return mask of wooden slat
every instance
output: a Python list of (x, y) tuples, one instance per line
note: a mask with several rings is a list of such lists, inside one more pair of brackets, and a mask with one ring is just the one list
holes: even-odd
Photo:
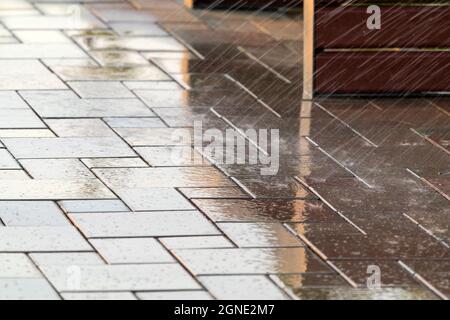
[(381, 7), (381, 30), (368, 30), (366, 23), (369, 16), (366, 12), (366, 7), (351, 7), (329, 8), (318, 10), (316, 14), (315, 44), (316, 48), (361, 48), (406, 47), (438, 47), (442, 48), (450, 47), (450, 6), (426, 7)]
[(189, 7), (194, 8), (218, 8), (251, 9), (267, 8), (268, 9), (285, 8), (289, 8), (300, 7), (302, 0), (189, 0), (185, 0), (185, 4)]
[(410, 93), (450, 91), (450, 51), (444, 52), (383, 52), (379, 53), (369, 52), (323, 52), (316, 55), (315, 82), (315, 93), (340, 93), (344, 94), (373, 93)]

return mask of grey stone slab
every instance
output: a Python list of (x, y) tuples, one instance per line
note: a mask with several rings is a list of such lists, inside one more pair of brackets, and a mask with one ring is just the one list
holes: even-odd
[(117, 32), (121, 36), (167, 36), (168, 34), (160, 27), (156, 24), (152, 24), (139, 22), (115, 22), (109, 24), (113, 30)]
[(107, 27), (97, 19), (96, 19), (91, 16), (84, 16), (79, 19), (71, 19), (66, 16), (38, 16), (20, 17), (22, 16), (14, 17), (7, 17), (3, 19), (3, 23), (8, 29), (15, 30), (32, 29), (34, 28), (42, 30), (50, 30), (73, 29), (80, 29), (103, 28)]
[(212, 296), (206, 291), (161, 291), (157, 292), (136, 292), (137, 297), (141, 300), (184, 300), (182, 301), (191, 300), (213, 300)]
[(48, 126), (60, 137), (112, 137), (117, 135), (100, 119), (46, 119), (45, 121)]
[(151, 165), (156, 167), (187, 166), (197, 166), (210, 165), (210, 163), (205, 159), (196, 151), (192, 147), (188, 146), (173, 146), (169, 147), (137, 147), (133, 149), (141, 156)]
[(162, 211), (158, 212), (138, 213), (110, 213), (70, 214), (69, 217), (80, 229), (86, 237), (91, 238), (126, 237), (149, 237), (164, 236), (187, 235), (214, 235), (219, 234), (217, 229), (198, 211)]
[(153, 112), (137, 99), (79, 99), (72, 91), (30, 91), (26, 92), (21, 92), (22, 95), (33, 108), (41, 117), (48, 118), (86, 118), (109, 117), (120, 116), (118, 117), (137, 116), (154, 116)]
[(142, 159), (135, 157), (137, 158), (98, 158), (80, 159), (88, 168), (124, 168), (149, 167)]
[(13, 32), (16, 37), (23, 43), (28, 44), (56, 44), (54, 43), (60, 44), (64, 44), (71, 43), (70, 39), (62, 32), (57, 30), (17, 30)]
[(196, 236), (192, 237), (170, 237), (160, 238), (160, 240), (164, 245), (166, 247), (171, 250), (174, 249), (196, 249), (229, 248), (234, 248), (234, 246), (226, 237), (222, 236)]
[(18, 9), (23, 10), (28, 9), (32, 9), (33, 7), (30, 3), (24, 0), (3, 0), (0, 4), (0, 9), (5, 10), (11, 10)]
[(178, 191), (173, 188), (118, 188), (114, 190), (118, 196), (134, 211), (153, 211), (176, 210), (195, 210), (195, 207), (186, 200)]
[(96, 179), (96, 178), (80, 160), (76, 159), (24, 159), (19, 162), (27, 172), (35, 179), (67, 180), (73, 180)]
[(38, 278), (43, 277), (31, 261), (25, 254), (19, 253), (0, 253), (0, 279), (11, 278)]
[(298, 247), (303, 246), (303, 243), (292, 234), (280, 223), (220, 223), (216, 225), (235, 243), (240, 247)]
[(87, 300), (91, 301), (92, 300), (98, 300), (102, 301), (111, 300), (119, 301), (126, 300), (135, 300), (137, 299), (132, 292), (67, 292), (61, 294), (64, 300), (73, 300), (78, 301)]
[(79, 270), (80, 278), (80, 282), (71, 284), (68, 280), (69, 275), (65, 267), (59, 266), (45, 266), (41, 267), (44, 274), (57, 289), (59, 291), (128, 291), (151, 290), (167, 290), (200, 289), (200, 287), (194, 279), (178, 264), (152, 264), (148, 265), (116, 265), (94, 266), (81, 266)]
[(120, 82), (108, 81), (72, 81), (67, 83), (81, 98), (135, 98), (134, 94), (129, 90)]
[(56, 266), (70, 266), (93, 265), (104, 265), (105, 263), (102, 259), (97, 253), (91, 252), (52, 252), (50, 253), (34, 253), (30, 254), (30, 257), (36, 265), (41, 266), (45, 265)]
[(54, 202), (48, 201), (0, 201), (0, 217), (7, 226), (36, 226), (34, 227), (43, 226), (70, 226), (70, 222), (68, 220)]
[(40, 60), (48, 67), (53, 67), (58, 66), (62, 67), (64, 66), (79, 67), (98, 66), (98, 65), (93, 59), (89, 58), (64, 59), (58, 58), (59, 59), (53, 58), (45, 58)]
[(0, 138), (19, 138), (32, 137), (36, 138), (41, 137), (55, 137), (54, 133), (48, 129), (0, 129)]
[(158, 118), (105, 118), (104, 120), (113, 128), (161, 128), (168, 127)]
[(120, 67), (125, 68), (141, 66), (151, 66), (150, 62), (146, 59), (138, 52), (134, 51), (108, 50), (93, 50), (89, 51), (91, 56), (102, 66), (107, 67), (116, 68)]
[(0, 170), (0, 180), (27, 180), (31, 179), (24, 170)]
[(0, 228), (0, 252), (28, 252), (57, 251), (91, 251), (92, 249), (85, 239), (79, 234), (75, 228), (71, 226), (72, 227), (4, 227)]
[(82, 138), (4, 138), (2, 141), (15, 157), (20, 159), (33, 158), (37, 159), (48, 158), (72, 158), (95, 157), (131, 157), (136, 155), (123, 141), (118, 138), (111, 137), (84, 137)]
[(94, 247), (104, 258), (109, 264), (136, 263), (134, 264), (143, 263), (166, 263), (175, 262), (174, 258), (167, 251), (158, 241), (153, 238), (116, 238), (114, 239), (92, 239), (90, 242)]
[(173, 81), (124, 81), (124, 85), (130, 89), (131, 90), (178, 90), (183, 88), (177, 83), (178, 82)]
[(0, 70), (3, 70), (0, 74), (0, 90), (31, 90), (54, 89), (64, 89), (68, 87), (55, 75), (50, 72), (43, 64), (36, 60), (0, 60)]
[(157, 168), (141, 168), (97, 169), (93, 170), (106, 184), (113, 188), (124, 188), (173, 187), (220, 187), (233, 186), (234, 184), (229, 180), (219, 171), (212, 167), (161, 167)]
[(86, 57), (86, 54), (78, 47), (74, 44), (70, 43), (66, 44), (54, 44), (50, 43), (42, 44), (30, 44), (21, 43), (17, 44), (0, 44), (0, 59), (29, 59), (52, 58), (81, 58)]
[(31, 128), (46, 128), (45, 124), (34, 114), (32, 110), (28, 109), (6, 109), (0, 108), (0, 128), (10, 129)]
[(39, 279), (0, 279), (0, 300), (58, 300), (60, 299), (58, 295), (47, 281), (43, 278)]
[(20, 168), (19, 164), (16, 161), (6, 149), (1, 149), (0, 152), (0, 170), (3, 169), (20, 169)]
[[(187, 145), (189, 146), (193, 144), (193, 134), (191, 129), (187, 128), (116, 128), (115, 131), (128, 143), (133, 146), (174, 146)], [(184, 139), (180, 139), (180, 137), (187, 137)]]
[(184, 51), (185, 47), (172, 37), (154, 37), (150, 36), (142, 37), (137, 36), (129, 37), (115, 37), (106, 36), (102, 37), (78, 37), (74, 40), (85, 49), (88, 50), (119, 50), (142, 51)]
[(179, 191), (185, 195), (189, 199), (249, 199), (252, 197), (246, 193), (238, 187), (229, 187), (223, 188), (180, 188)]
[(0, 180), (0, 200), (66, 200), (89, 199), (112, 199), (115, 197), (113, 193), (97, 180), (72, 181), (70, 180), (33, 180)]
[(267, 276), (260, 275), (252, 276), (247, 275), (243, 276), (205, 276), (199, 277), (199, 281), (217, 298), (221, 300), (289, 300), (288, 296), (270, 280)]
[(105, 67), (75, 66), (55, 66), (50, 68), (65, 81), (80, 81), (99, 80), (110, 81), (145, 80), (147, 81), (170, 80), (169, 76), (155, 66), (139, 66), (127, 67), (113, 67), (109, 66)]
[(1, 91), (0, 94), (0, 109), (29, 109), (28, 105), (25, 102), (15, 91)]
[(58, 202), (65, 212), (72, 213), (79, 213), (102, 212), (125, 212), (129, 211), (128, 207), (120, 200), (67, 200)]
[(330, 268), (305, 248), (286, 248), (246, 249), (237, 248), (233, 249), (181, 249), (172, 251), (195, 275), (240, 274), (296, 273), (311, 272), (330, 272)]

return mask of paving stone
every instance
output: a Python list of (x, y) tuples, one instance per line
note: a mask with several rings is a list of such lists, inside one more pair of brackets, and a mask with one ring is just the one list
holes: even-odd
[(174, 210), (195, 210), (195, 207), (186, 200), (178, 191), (173, 188), (115, 188), (115, 191), (120, 198), (134, 211), (151, 211)]
[(0, 256), (0, 279), (13, 278), (40, 278), (41, 274), (33, 264), (29, 258), (25, 254), (17, 253), (10, 253), (6, 254), (2, 253)]
[(184, 300), (182, 301), (191, 300), (211, 300), (213, 299), (209, 293), (205, 291), (162, 291), (158, 292), (139, 292), (135, 293), (140, 300)]
[(339, 287), (346, 287), (346, 286), (350, 289), (351, 286), (339, 275), (335, 273), (304, 273), (302, 274), (293, 274), (271, 275), (269, 277), (280, 286), (288, 289), (295, 294), (303, 289), (308, 288), (319, 288), (326, 287), (324, 288)]
[(31, 91), (27, 92), (20, 92), (25, 99), (41, 117), (48, 118), (94, 118), (98, 117), (129, 116), (152, 116), (153, 114), (150, 109), (146, 107), (143, 103), (136, 99), (80, 99), (71, 91)]
[(198, 236), (196, 237), (168, 237), (160, 238), (160, 240), (169, 250), (176, 249), (195, 249), (210, 248), (230, 248), (234, 247), (232, 243), (226, 238), (222, 236)]
[(32, 226), (36, 227), (43, 226), (70, 226), (70, 222), (68, 220), (62, 213), (55, 203), (48, 201), (0, 201), (0, 219), (8, 226)]
[(20, 43), (18, 44), (4, 44), (0, 45), (1, 50), (0, 53), (0, 59), (29, 59), (52, 58), (82, 58), (87, 56), (80, 48), (75, 45), (71, 43), (65, 44), (53, 44), (49, 43), (41, 44), (30, 44)]
[(94, 66), (98, 66), (98, 65), (93, 59), (89, 58), (66, 59), (45, 58), (40, 60), (48, 67), (62, 66), (81, 67)]
[(91, 252), (71, 252), (67, 253), (63, 252), (54, 252), (50, 253), (35, 253), (29, 254), (34, 263), (39, 266), (49, 265), (52, 266), (70, 266), (93, 265), (102, 265), (106, 263), (101, 258), (97, 253)]
[(75, 39), (80, 46), (87, 50), (119, 50), (142, 51), (183, 51), (186, 49), (178, 41), (171, 37), (154, 37), (150, 36), (146, 37), (132, 36), (134, 37), (96, 37), (92, 38), (88, 37), (80, 37)]
[(104, 122), (99, 119), (48, 119), (44, 122), (60, 137), (115, 137), (116, 135)]
[(299, 247), (304, 244), (293, 235), (280, 223), (220, 223), (216, 225), (235, 243), (240, 247)]
[(6, 109), (0, 108), (0, 128), (13, 129), (30, 128), (28, 129), (39, 128), (46, 128), (45, 124), (34, 114), (32, 110), (28, 109)]
[(173, 81), (123, 81), (124, 85), (131, 90), (176, 90), (181, 89), (181, 87), (177, 82)]
[(78, 301), (83, 300), (116, 300), (114, 301), (121, 300), (136, 300), (136, 298), (132, 292), (67, 292), (61, 294), (64, 300), (74, 300)]
[(61, 31), (53, 30), (17, 30), (13, 32), (16, 37), (22, 42), (28, 44), (41, 44), (58, 43), (58, 44), (65, 43), (63, 44), (71, 43), (70, 39), (66, 36)]
[(167, 168), (161, 167), (159, 168), (141, 168), (107, 169), (95, 169), (93, 170), (105, 183), (113, 188), (138, 188), (157, 187), (161, 188), (168, 187), (212, 187), (233, 186), (233, 183), (231, 182), (215, 168), (209, 167), (175, 167)]
[(88, 168), (124, 168), (128, 167), (130, 168), (145, 167), (149, 167), (142, 159), (135, 157), (137, 158), (100, 158), (80, 159)]
[(68, 87), (37, 60), (0, 60), (0, 68), (2, 72), (0, 76), (0, 90), (30, 90), (53, 89), (64, 89)]
[(80, 160), (76, 159), (25, 159), (20, 161), (20, 163), (27, 172), (35, 179), (73, 180), (96, 179), (96, 178), (83, 164)]
[(60, 300), (58, 295), (51, 286), (45, 279), (0, 279), (0, 300)]
[(115, 197), (110, 190), (97, 180), (86, 180), (82, 181), (72, 180), (0, 180), (0, 200), (65, 200), (88, 199), (101, 199), (103, 198), (110, 199)]
[(3, 23), (8, 29), (15, 30), (25, 30), (29, 29), (36, 28), (43, 30), (50, 30), (73, 29), (81, 29), (102, 28), (106, 26), (100, 22), (100, 21), (92, 17), (83, 16), (83, 19), (68, 19), (67, 16), (32, 16), (28, 17), (25, 16), (21, 17), (7, 17), (3, 19)]
[(329, 272), (330, 268), (317, 258), (310, 252), (303, 248), (285, 248), (263, 249), (193, 249), (173, 250), (174, 254), (196, 275), (239, 274), (295, 273), (314, 272)]
[(266, 276), (258, 275), (256, 276), (203, 276), (199, 277), (199, 281), (217, 298), (223, 300), (289, 300), (288, 296), (284, 293), (272, 282)]
[(0, 94), (0, 109), (29, 109), (29, 108), (25, 102), (15, 91), (1, 91)]
[(0, 170), (0, 180), (26, 180), (31, 179), (24, 170)]
[(20, 166), (10, 154), (7, 150), (3, 149), (1, 150), (0, 151), (0, 169), (20, 169)]
[(166, 250), (158, 241), (152, 238), (117, 238), (115, 239), (94, 239), (90, 241), (95, 248), (105, 259), (109, 264), (138, 263), (166, 263), (175, 262), (174, 258)]
[(66, 83), (82, 98), (132, 98), (136, 97), (120, 82), (92, 81), (74, 81)]
[[(118, 128), (114, 130), (128, 143), (133, 146), (173, 146), (192, 145), (193, 137), (192, 130), (188, 128)], [(184, 139), (180, 139), (180, 137), (184, 137)]]
[(151, 66), (150, 62), (146, 59), (138, 52), (132, 51), (110, 50), (91, 50), (90, 54), (101, 66), (115, 68), (121, 67), (124, 68), (140, 66)]
[(76, 230), (74, 227), (4, 227), (0, 229), (0, 252), (23, 252), (62, 251), (91, 251), (92, 249), (89, 245)]
[(156, 118), (104, 118), (106, 123), (113, 128), (162, 128), (167, 127), (160, 119)]
[(85, 137), (81, 138), (4, 138), (2, 141), (16, 158), (34, 158), (38, 159), (51, 158), (72, 158), (95, 157), (129, 157), (135, 156), (134, 152), (119, 138), (107, 137), (95, 138), (97, 137)]
[(72, 213), (79, 213), (102, 212), (125, 212), (129, 211), (128, 207), (120, 200), (66, 200), (58, 202), (65, 212)]
[(81, 281), (75, 286), (71, 288), (66, 268), (61, 266), (43, 266), (41, 269), (45, 275), (56, 288), (59, 291), (130, 291), (149, 290), (200, 289), (200, 287), (192, 277), (180, 266), (176, 264), (153, 264), (149, 265), (117, 265), (95, 266), (80, 266)]
[(69, 215), (70, 219), (76, 224), (87, 238), (129, 237), (149, 237), (166, 236), (199, 235), (216, 235), (220, 232), (205, 218), (198, 211), (158, 211), (160, 212), (136, 213), (94, 213), (86, 214), (82, 213)]
[(55, 137), (55, 134), (51, 131), (47, 129), (0, 129), (0, 138), (21, 138), (32, 137), (36, 138), (43, 137), (43, 138), (48, 137)]
[(238, 187), (228, 187), (216, 188), (179, 188), (180, 192), (189, 199), (249, 199), (252, 198)]
[(167, 36), (168, 34), (160, 27), (156, 24), (152, 24), (139, 22), (117, 22), (109, 24), (113, 30), (117, 32), (121, 36)]
[(210, 163), (205, 159), (196, 151), (192, 147), (188, 146), (174, 146), (170, 147), (138, 147), (133, 149), (142, 157), (152, 166), (156, 167), (189, 166), (197, 166), (210, 165)]

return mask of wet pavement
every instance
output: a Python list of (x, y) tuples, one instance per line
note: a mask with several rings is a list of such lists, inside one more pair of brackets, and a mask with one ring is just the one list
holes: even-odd
[[(279, 12), (192, 11), (173, 0), (91, 0), (78, 5), (69, 1), (1, 0), (0, 13), (0, 299), (398, 299), (447, 299), (450, 295), (450, 146), (450, 99), (443, 97), (390, 99), (323, 98), (302, 102), (302, 19), (300, 14)], [(279, 139), (264, 143), (247, 135), (244, 158), (256, 150), (262, 153), (279, 148), (279, 165), (274, 175), (261, 175), (262, 163), (231, 163), (220, 161), (220, 155), (205, 152), (206, 141), (196, 143), (196, 124), (201, 120), (203, 130), (212, 129), (221, 132), (231, 128), (242, 134), (247, 129), (279, 129)]]

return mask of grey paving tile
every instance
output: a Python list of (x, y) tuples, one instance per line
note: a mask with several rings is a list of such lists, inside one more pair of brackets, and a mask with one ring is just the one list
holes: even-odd
[(45, 121), (48, 126), (60, 137), (112, 137), (117, 135), (103, 122), (99, 119), (46, 119)]
[(103, 37), (81, 37), (75, 38), (75, 41), (86, 50), (118, 50), (141, 51), (184, 51), (185, 47), (172, 37), (154, 37), (150, 36), (142, 37), (138, 36), (128, 37), (114, 37), (107, 36)]
[(60, 201), (59, 203), (63, 210), (69, 213), (79, 213), (102, 212), (125, 212), (129, 211), (128, 207), (120, 200), (66, 200), (64, 201)]
[(36, 60), (0, 60), (0, 68), (2, 72), (0, 75), (0, 90), (29, 90), (52, 89), (63, 89), (67, 88), (66, 85), (53, 74), (42, 64)]
[(90, 251), (92, 250), (87, 242), (77, 231), (74, 227), (4, 227), (0, 229), (0, 252), (23, 252), (62, 251)]
[(0, 59), (29, 59), (52, 58), (82, 58), (87, 56), (79, 47), (72, 43), (64, 44), (54, 44), (50, 43), (40, 44), (30, 44), (20, 43), (18, 44), (1, 44)]
[(235, 243), (240, 247), (299, 247), (304, 244), (293, 235), (280, 223), (218, 223), (217, 226)]
[(88, 168), (124, 168), (128, 167), (132, 168), (141, 167), (149, 167), (142, 159), (136, 157), (134, 158), (96, 158), (80, 159)]
[[(133, 146), (187, 146), (193, 145), (193, 134), (191, 129), (187, 128), (118, 128), (114, 130), (128, 143)], [(180, 139), (180, 137), (185, 137), (184, 139)]]
[(160, 27), (156, 24), (152, 24), (139, 22), (115, 22), (109, 24), (113, 30), (114, 30), (121, 36), (167, 36), (168, 34)]
[(119, 82), (107, 81), (74, 81), (66, 83), (82, 98), (135, 98), (134, 94), (126, 88), (123, 84)]
[(85, 300), (98, 300), (102, 301), (107, 300), (136, 300), (136, 298), (132, 292), (67, 292), (61, 294), (64, 300), (74, 300), (78, 301)]
[(213, 235), (218, 234), (218, 230), (199, 212), (195, 211), (184, 211), (180, 212), (174, 211), (165, 211), (160, 212), (138, 213), (110, 213), (70, 214), (69, 217), (80, 229), (86, 237), (91, 238), (124, 237), (151, 237), (164, 236), (187, 235)]
[(164, 245), (166, 247), (171, 250), (174, 249), (198, 249), (209, 248), (207, 249), (216, 248), (234, 248), (233, 244), (226, 238), (223, 236), (196, 236), (192, 237), (168, 237), (160, 238), (160, 240)]
[(177, 264), (152, 264), (150, 265), (116, 265), (94, 266), (81, 266), (79, 270), (81, 276), (78, 284), (72, 287), (70, 286), (70, 282), (67, 281), (69, 276), (65, 267), (59, 266), (45, 266), (41, 267), (42, 271), (54, 286), (60, 291), (128, 291), (151, 290), (167, 290), (200, 289), (200, 287), (195, 281), (182, 267)]
[(161, 128), (168, 127), (158, 118), (144, 118), (105, 118), (104, 120), (113, 128)]
[(0, 9), (7, 10), (11, 10), (18, 9), (22, 10), (29, 9), (33, 8), (31, 4), (28, 2), (24, 0), (3, 0), (0, 5)]
[(24, 159), (19, 161), (25, 170), (35, 179), (42, 179), (65, 180), (65, 179), (72, 180), (97, 179), (83, 164), (80, 160), (76, 159)]
[(210, 163), (205, 159), (196, 151), (192, 147), (188, 146), (173, 146), (169, 147), (137, 147), (133, 149), (141, 156), (151, 165), (156, 167), (160, 167), (183, 166), (195, 166), (210, 165)]
[(17, 30), (12, 33), (23, 43), (30, 44), (52, 44), (59, 43), (57, 44), (65, 43), (63, 44), (71, 43), (70, 39), (66, 36), (65, 36), (63, 32), (56, 30)]
[(54, 202), (48, 201), (0, 201), (0, 219), (8, 226), (32, 226), (36, 227), (43, 226), (70, 226), (70, 222), (68, 220)]
[(177, 90), (181, 89), (181, 87), (177, 82), (173, 81), (124, 81), (124, 85), (127, 87), (131, 90)]
[(1, 149), (0, 152), (0, 169), (20, 169), (20, 166), (6, 149)]
[(72, 181), (70, 180), (0, 180), (0, 200), (65, 200), (88, 199), (111, 199), (115, 197), (113, 193), (97, 180)]
[(114, 239), (92, 239), (90, 242), (109, 264), (136, 263), (134, 264), (143, 263), (166, 263), (175, 262), (174, 258), (167, 251), (158, 241), (153, 238), (116, 238)]
[(50, 253), (34, 253), (30, 254), (30, 257), (36, 265), (41, 266), (45, 265), (56, 266), (70, 266), (93, 265), (102, 265), (106, 263), (101, 258), (97, 253), (91, 252), (52, 252)]
[(58, 300), (60, 299), (58, 295), (51, 286), (45, 279), (0, 279), (0, 300)]
[(31, 179), (26, 173), (25, 171), (21, 170), (0, 170), (0, 180), (26, 180)]
[(13, 278), (41, 278), (42, 276), (37, 269), (26, 255), (21, 253), (0, 253), (0, 279)]
[(115, 68), (122, 67), (124, 68), (142, 66), (151, 66), (150, 62), (142, 56), (139, 52), (133, 51), (109, 50), (91, 50), (90, 54), (101, 66)]
[(213, 300), (212, 296), (206, 291), (161, 291), (157, 292), (136, 292), (137, 297), (141, 300), (199, 300)]
[(244, 192), (238, 187), (225, 187), (217, 188), (214, 187), (210, 188), (180, 188), (179, 191), (183, 194), (189, 199), (249, 199), (251, 198), (248, 194)]
[(15, 91), (1, 91), (0, 94), (0, 109), (29, 109), (28, 105), (25, 102)]
[(233, 249), (182, 249), (174, 250), (175, 255), (196, 275), (239, 274), (295, 273), (312, 272), (330, 272), (331, 269), (307, 250), (303, 248), (284, 248), (262, 249), (241, 249), (235, 248)]
[(0, 128), (11, 129), (30, 128), (28, 129), (39, 128), (46, 128), (45, 124), (34, 114), (32, 110), (28, 109), (8, 109), (0, 108)]
[(110, 137), (84, 137), (82, 138), (4, 138), (2, 141), (15, 157), (20, 159), (33, 158), (39, 159), (48, 158), (72, 158), (95, 157), (132, 157), (136, 155), (123, 141), (118, 138)]
[(246, 276), (203, 276), (199, 277), (199, 281), (217, 298), (223, 300), (289, 300), (288, 296), (279, 288), (266, 276), (259, 275), (253, 276), (244, 275)]
[(32, 137), (36, 138), (41, 137), (55, 137), (54, 133), (48, 129), (0, 129), (0, 138), (17, 138)]
[(116, 188), (115, 191), (118, 196), (134, 211), (153, 211), (176, 210), (195, 210), (195, 207), (186, 200), (178, 191), (173, 188)]
[(169, 187), (212, 187), (233, 186), (232, 182), (226, 178), (223, 174), (213, 167), (162, 167), (158, 168), (135, 168), (113, 169), (94, 169), (94, 172), (111, 187), (124, 188)]
[(118, 117), (137, 116), (150, 116), (154, 115), (150, 109), (137, 99), (79, 99), (72, 91), (47, 91), (34, 91), (22, 92), (20, 93), (40, 116), (46, 118), (86, 118), (109, 117), (120, 116)]
[(90, 16), (85, 16), (81, 19), (68, 19), (67, 16), (38, 16), (22, 17), (7, 17), (3, 19), (3, 22), (6, 27), (13, 30), (18, 30), (38, 28), (44, 30), (78, 29), (102, 28), (106, 26), (98, 20)]

